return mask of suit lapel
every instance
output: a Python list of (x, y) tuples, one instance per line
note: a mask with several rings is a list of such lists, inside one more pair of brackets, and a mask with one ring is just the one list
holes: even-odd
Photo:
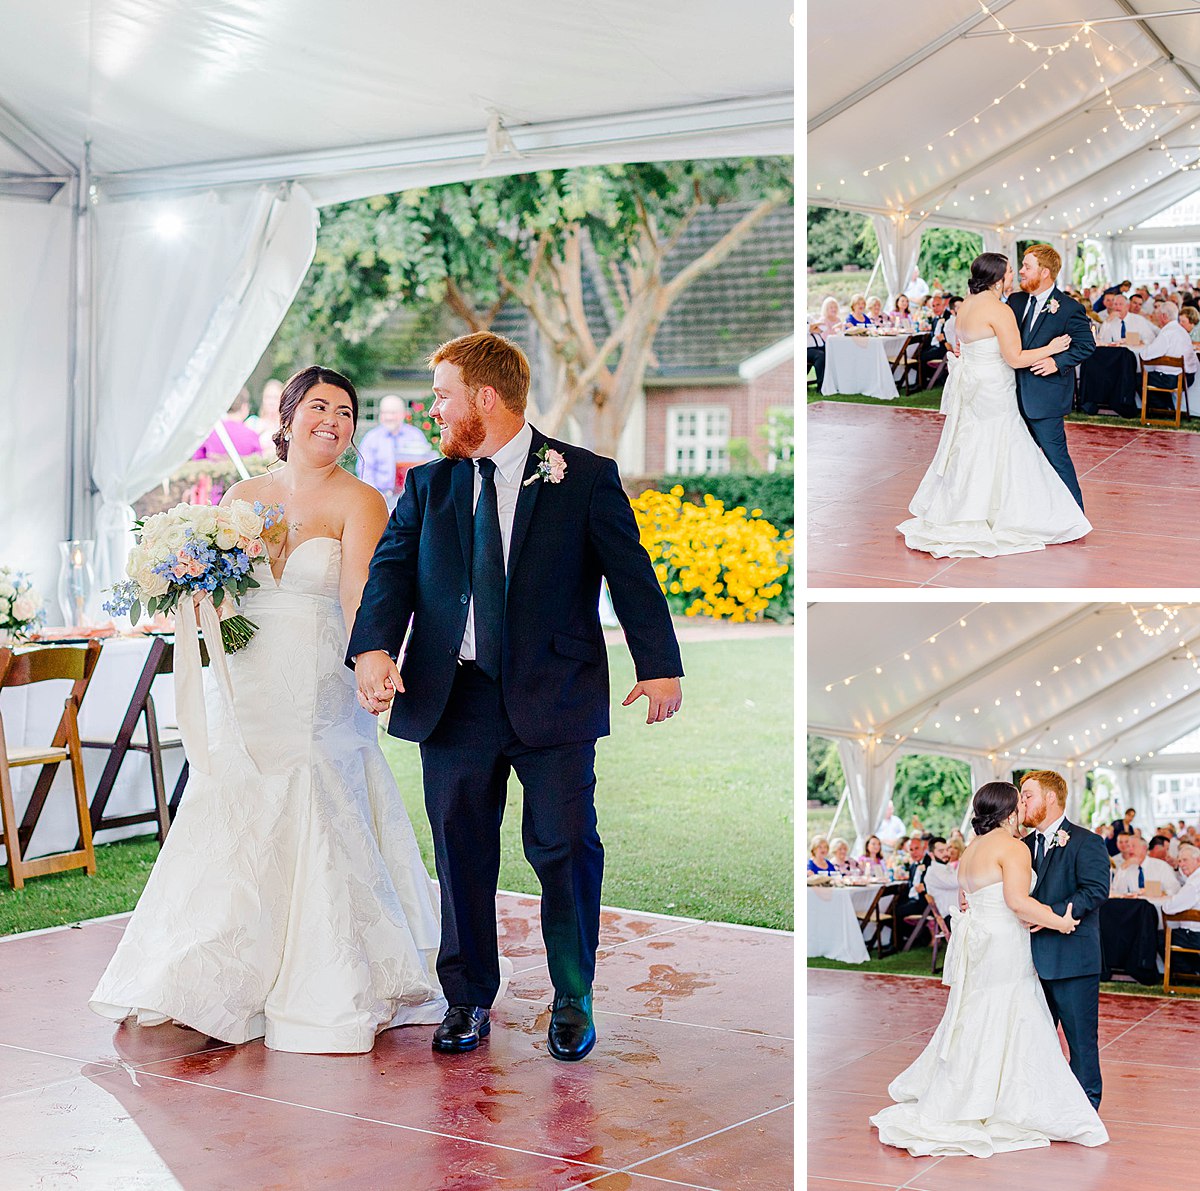
[(452, 496), (466, 573), (470, 576), (472, 564), (474, 475), (474, 465), (468, 460), (459, 460), (453, 467), (451, 480)]
[(532, 438), (515, 509), (506, 573), (510, 582), (526, 536), (532, 515), (542, 487), (542, 482), (526, 483), (535, 475), (539, 463), (537, 452), (546, 444), (547, 438), (531, 426)]

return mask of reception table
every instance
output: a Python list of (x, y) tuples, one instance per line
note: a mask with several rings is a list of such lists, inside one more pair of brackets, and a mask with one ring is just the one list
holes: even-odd
[(828, 958), (850, 963), (865, 963), (869, 958), (857, 913), (868, 908), (878, 886), (809, 886), (807, 890), (808, 908), (808, 956)]
[(861, 394), (883, 400), (894, 400), (898, 395), (897, 385), (890, 362), (910, 333), (889, 335), (834, 335), (825, 340), (825, 372), (821, 391), (823, 395), (846, 394)]
[[(118, 730), (151, 645), (148, 637), (104, 639), (101, 654), (80, 710), (80, 734), (83, 739), (112, 739)], [(66, 681), (52, 681), (0, 691), (0, 708), (9, 745), (43, 746), (49, 743), (62, 713), (64, 700), (72, 684)], [(74, 848), (79, 833), (67, 764), (59, 768), (27, 850), (30, 857)], [(120, 768), (105, 813), (111, 817), (148, 810), (154, 806), (148, 754), (129, 752)], [(176, 722), (173, 678), (167, 674), (155, 680), (153, 694), (160, 726)], [(24, 813), (41, 768), (32, 766), (12, 770), (15, 805), (18, 818)], [(87, 793), (91, 802), (109, 755), (104, 749), (83, 749)], [(183, 750), (173, 748), (163, 753), (164, 775), (168, 792), (172, 789), (183, 763)], [(100, 831), (96, 841), (102, 843), (150, 832), (153, 825), (132, 824)]]

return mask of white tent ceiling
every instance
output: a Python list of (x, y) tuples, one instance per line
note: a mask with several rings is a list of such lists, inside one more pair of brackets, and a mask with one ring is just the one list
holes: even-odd
[[(371, 0), (62, 0), (50, 9), (31, 0), (0, 0), (0, 265), (12, 283), (0, 297), (0, 405), (25, 416), (28, 432), (0, 437), (0, 556), (51, 578), (57, 567), (54, 539), (68, 527), (106, 539), (108, 564), (117, 558), (137, 485), (153, 483), (186, 440), (199, 441), (265, 349), (311, 260), (320, 205), (466, 178), (588, 163), (784, 153), (792, 149), (792, 6), (789, 0), (660, 0), (526, 0), (502, 6), (475, 0), (439, 5)], [(176, 238), (165, 243), (163, 211)]]
[[(808, 612), (808, 731), (862, 742), (870, 738), (883, 751), (944, 753), (950, 756), (996, 758), (998, 771), (1045, 766), (1154, 766), (1157, 752), (1200, 725), (1200, 660), (1188, 655), (1200, 655), (1200, 605), (1183, 605), (1159, 635), (1146, 635), (1128, 605), (1067, 603), (905, 604), (814, 604)], [(1151, 631), (1163, 623), (1168, 613), (1145, 607), (1139, 613)]]
[[(1177, 170), (1161, 147), (1167, 145), (1181, 165), (1200, 160), (1200, 3), (1195, 0), (957, 0), (898, 6), (883, 0), (812, 0), (808, 7), (808, 202), (943, 225), (1006, 233), (1011, 237), (1116, 236), (1199, 189), (1200, 173)], [(1141, 14), (1169, 11), (1180, 15), (1143, 19)]]

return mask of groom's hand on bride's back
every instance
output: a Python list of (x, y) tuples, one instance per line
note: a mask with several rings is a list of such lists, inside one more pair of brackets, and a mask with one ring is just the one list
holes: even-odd
[(358, 698), (361, 706), (376, 716), (389, 708), (396, 693), (404, 693), (404, 687), (399, 670), (393, 660), (384, 650), (373, 650), (357, 655), (354, 662)]

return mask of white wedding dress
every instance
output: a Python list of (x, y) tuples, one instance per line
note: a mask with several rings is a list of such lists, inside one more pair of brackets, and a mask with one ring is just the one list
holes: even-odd
[(377, 1031), (401, 1024), (438, 1023), (446, 1008), (434, 969), (440, 934), (437, 890), (424, 868), (410, 822), (377, 740), (377, 722), (357, 704), (353, 674), (344, 664), (347, 632), (338, 600), (342, 544), (335, 538), (306, 539), (291, 553), (279, 583), (264, 566), (255, 571), (261, 585), (244, 598), (241, 609), (259, 628), (250, 645), (228, 657), (236, 707), (229, 707), (217, 684), (205, 680), (211, 773), (192, 771), (175, 821), (118, 949), (89, 1001), (93, 1010), (117, 1021), (134, 1014), (142, 1026), (174, 1020), (231, 1044), (261, 1037), (273, 1049), (314, 1053), (365, 1052), (372, 1047)]
[(960, 357), (946, 356), (950, 375), (943, 391), (941, 412), (947, 416), (935, 456), (909, 505), (913, 517), (897, 526), (908, 547), (939, 557), (992, 557), (1044, 549), (1046, 545), (1074, 541), (1088, 534), (1092, 527), (1062, 481), (1032, 437), (1019, 412), (1014, 370), (1002, 358), (997, 338), (992, 336), (975, 341), (962, 341)]
[(1067, 1064), (1032, 960), (1029, 931), (1006, 905), (1001, 882), (967, 894), (969, 910), (955, 917), (942, 979), (951, 988), (945, 1014), (929, 1044), (915, 1062), (893, 1080), (887, 1091), (896, 1103), (871, 1117), (882, 1143), (906, 1149), (915, 1156), (989, 1155), (1068, 1141), (1094, 1147), (1109, 1141), (1106, 1129)]

